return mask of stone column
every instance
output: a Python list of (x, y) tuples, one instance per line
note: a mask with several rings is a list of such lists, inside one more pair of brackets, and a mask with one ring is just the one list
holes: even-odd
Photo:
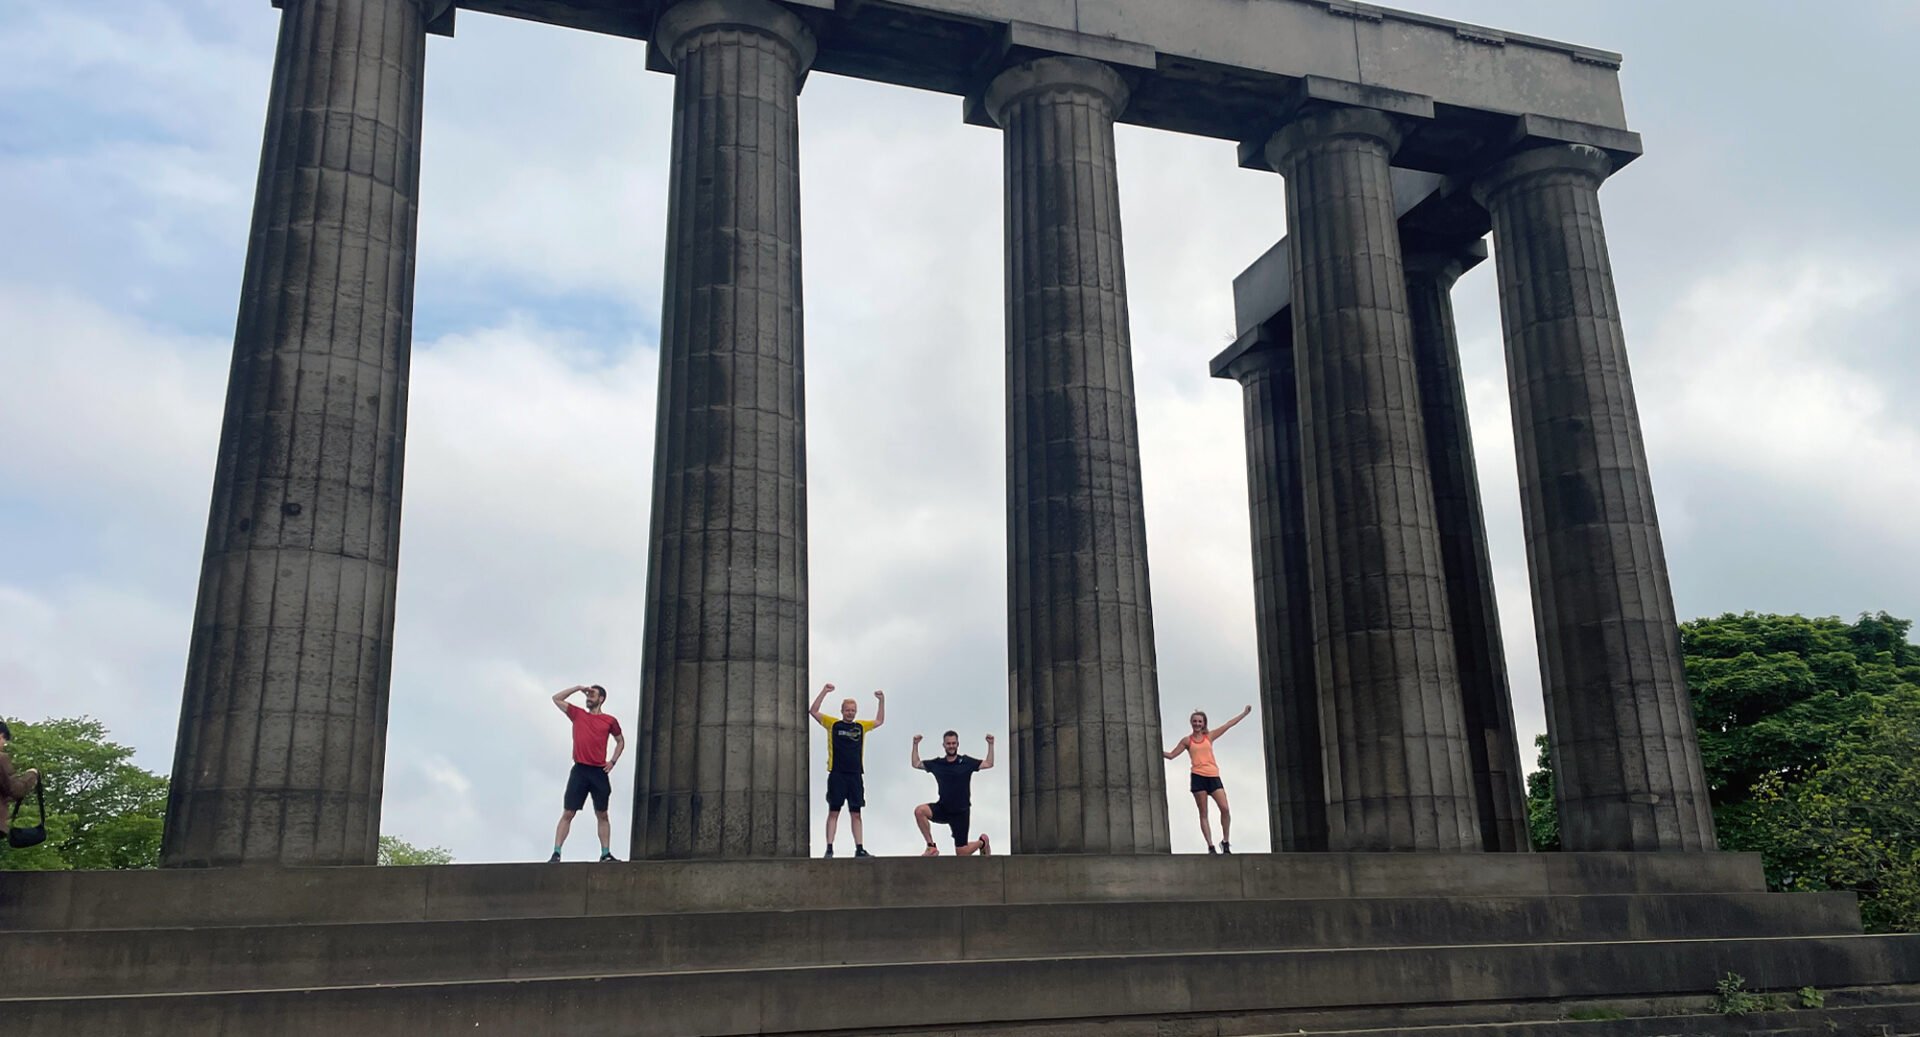
[(1117, 182), (1112, 123), (1128, 100), (1128, 89), (1112, 68), (1080, 58), (1048, 57), (1013, 66), (994, 79), (986, 94), (987, 110), (1004, 131), (1007, 280), (1010, 678), (1014, 849), (1031, 853), (1137, 853), (1169, 851), (1169, 841)]
[(1329, 846), (1337, 850), (1465, 850), (1481, 845), (1417, 382), (1389, 172), (1400, 133), (1389, 115), (1364, 109), (1338, 109), (1306, 114), (1271, 138), (1266, 158), (1286, 179), (1308, 562), (1315, 595), (1314, 623), (1328, 794)]
[(285, 0), (275, 64), (162, 848), (166, 866), (371, 864), (375, 860), (383, 780), (412, 310), (426, 8), (422, 0)]
[(1709, 850), (1716, 842), (1684, 667), (1597, 195), (1612, 166), (1603, 151), (1576, 145), (1547, 147), (1515, 154), (1484, 174), (1474, 191), (1492, 213), (1523, 509), (1563, 848), (1569, 850)]
[(676, 70), (655, 461), (632, 848), (634, 858), (806, 856), (808, 843), (806, 688), (808, 657), (806, 503), (797, 94), (816, 45), (800, 19), (767, 0), (689, 0), (664, 12), (652, 42)]
[(1439, 540), (1446, 575), (1452, 631), (1463, 696), (1463, 720), (1472, 767), (1483, 849), (1515, 852), (1529, 850), (1523, 768), (1512, 717), (1512, 708), (1451, 300), (1451, 288), (1465, 266), (1453, 255), (1406, 256), (1406, 288)]
[(1327, 806), (1320, 737), (1320, 692), (1314, 655), (1312, 593), (1308, 568), (1295, 363), (1290, 329), (1281, 329), (1275, 342), (1263, 343), (1237, 358), (1226, 371), (1243, 386), (1260, 686), (1265, 739), (1269, 809), (1273, 848), (1280, 852), (1327, 850)]

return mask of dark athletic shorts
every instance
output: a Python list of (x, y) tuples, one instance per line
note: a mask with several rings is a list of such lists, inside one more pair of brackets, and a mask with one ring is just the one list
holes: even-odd
[(970, 807), (955, 808), (936, 803), (931, 804), (930, 822), (937, 824), (944, 824), (949, 827), (956, 847), (962, 847), (970, 841)]
[(1214, 776), (1210, 777), (1192, 774), (1190, 784), (1190, 791), (1196, 794), (1207, 793), (1223, 790), (1224, 786), (1221, 778)]
[(827, 785), (827, 803), (831, 811), (839, 811), (844, 804), (851, 813), (860, 814), (864, 803), (864, 788), (863, 775), (830, 772)]
[(563, 803), (565, 811), (580, 811), (590, 792), (596, 813), (604, 813), (607, 809), (611, 789), (609, 774), (602, 768), (576, 762), (570, 773)]

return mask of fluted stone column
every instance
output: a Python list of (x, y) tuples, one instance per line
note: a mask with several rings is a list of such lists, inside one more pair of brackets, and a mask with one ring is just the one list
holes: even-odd
[(1286, 179), (1308, 559), (1315, 600), (1314, 621), (1328, 795), (1329, 846), (1338, 850), (1464, 850), (1481, 846), (1419, 397), (1389, 169), (1400, 132), (1389, 116), (1371, 110), (1337, 109), (1306, 115), (1275, 134), (1266, 148), (1267, 159)]
[(1436, 512), (1437, 528), (1446, 575), (1452, 631), (1463, 696), (1463, 720), (1471, 761), (1484, 850), (1514, 852), (1529, 850), (1522, 763), (1513, 722), (1511, 702), (1451, 299), (1452, 286), (1464, 268), (1461, 259), (1450, 255), (1406, 256), (1406, 289)]
[(275, 64), (162, 848), (166, 866), (372, 864), (376, 854), (384, 767), (414, 277), (414, 255), (427, 5), (419, 0), (285, 0)]
[(1260, 685), (1264, 726), (1271, 839), (1276, 852), (1318, 851), (1327, 849), (1327, 806), (1320, 737), (1320, 692), (1314, 655), (1312, 593), (1308, 568), (1295, 363), (1290, 331), (1281, 331), (1274, 342), (1263, 343), (1235, 360), (1227, 371), (1243, 388)]
[(1048, 57), (1012, 67), (991, 82), (986, 109), (1005, 132), (1007, 279), (1010, 664), (1014, 847), (1021, 852), (1144, 853), (1170, 850), (1166, 803), (1113, 130), (1129, 91), (1112, 68), (1085, 59)]
[(1706, 850), (1716, 846), (1712, 818), (1682, 663), (1678, 633), (1597, 195), (1612, 166), (1604, 153), (1586, 146), (1553, 146), (1516, 154), (1485, 174), (1474, 190), (1492, 214), (1525, 526), (1563, 848), (1570, 850)]
[(654, 481), (632, 846), (634, 858), (805, 856), (808, 843), (806, 688), (808, 657), (806, 505), (797, 94), (815, 49), (812, 34), (794, 15), (766, 0), (688, 0), (663, 13), (652, 41), (676, 70)]

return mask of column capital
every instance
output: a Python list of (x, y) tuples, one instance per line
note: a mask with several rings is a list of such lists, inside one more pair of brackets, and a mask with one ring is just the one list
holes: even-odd
[(817, 41), (811, 29), (795, 14), (770, 0), (684, 0), (664, 10), (656, 22), (651, 41), (658, 54), (675, 67), (684, 55), (685, 44), (697, 33), (708, 30), (726, 28), (752, 31), (777, 39), (792, 49), (801, 75), (810, 68), (817, 50)]
[(1004, 127), (1006, 110), (1015, 101), (1035, 93), (1051, 90), (1088, 92), (1102, 97), (1111, 105), (1114, 119), (1124, 110), (1130, 98), (1130, 89), (1123, 78), (1108, 64), (1090, 59), (1068, 56), (1049, 56), (1026, 61), (1009, 67), (998, 74), (989, 84), (984, 95), (985, 110), (996, 124)]
[(1471, 192), (1475, 200), (1484, 206), (1493, 198), (1515, 184), (1537, 175), (1560, 172), (1590, 177), (1595, 187), (1614, 171), (1615, 163), (1607, 153), (1599, 148), (1584, 144), (1559, 144), (1525, 150), (1501, 160), (1480, 174), (1472, 183)]
[(1290, 315), (1285, 319), (1275, 319), (1257, 326), (1238, 337), (1235, 342), (1210, 362), (1210, 374), (1217, 378), (1230, 378), (1244, 386), (1249, 377), (1272, 369), (1283, 360), (1290, 365), (1292, 361), (1292, 329)]
[(1338, 138), (1359, 138), (1379, 141), (1384, 144), (1390, 156), (1398, 148), (1406, 132), (1400, 119), (1377, 109), (1344, 106), (1319, 109), (1301, 116), (1274, 133), (1265, 145), (1265, 156), (1270, 166), (1279, 170), (1288, 156), (1310, 146)]
[(1484, 240), (1476, 240), (1461, 248), (1431, 249), (1403, 254), (1403, 267), (1408, 278), (1419, 277), (1437, 280), (1443, 289), (1450, 289), (1462, 274), (1485, 260), (1489, 254)]

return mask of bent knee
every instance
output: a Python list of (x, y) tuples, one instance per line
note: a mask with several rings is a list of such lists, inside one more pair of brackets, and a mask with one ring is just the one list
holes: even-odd
[(923, 804), (915, 808), (914, 813), (917, 818), (924, 819), (930, 819), (932, 811), (929, 805)]

